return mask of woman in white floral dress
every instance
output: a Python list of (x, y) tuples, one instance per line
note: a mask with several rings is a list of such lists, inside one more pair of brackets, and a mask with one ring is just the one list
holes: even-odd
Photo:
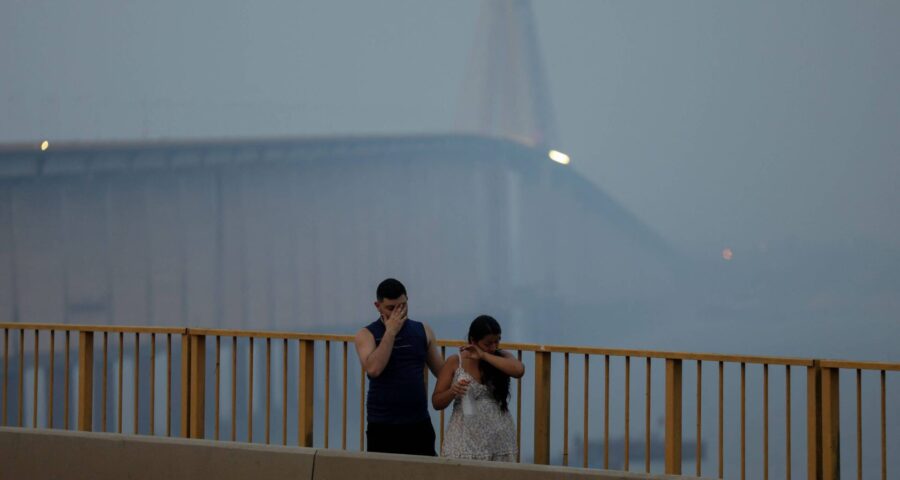
[[(440, 456), (452, 458), (503, 461), (516, 461), (515, 426), (508, 408), (510, 377), (520, 378), (524, 373), (524, 365), (511, 354), (498, 348), (501, 332), (499, 323), (491, 316), (483, 315), (475, 319), (469, 327), (468, 344), (460, 349), (460, 354), (450, 356), (439, 374), (432, 398), (434, 409), (442, 410), (452, 403), (454, 407), (445, 434)], [(470, 403), (470, 407), (464, 409), (463, 398)]]

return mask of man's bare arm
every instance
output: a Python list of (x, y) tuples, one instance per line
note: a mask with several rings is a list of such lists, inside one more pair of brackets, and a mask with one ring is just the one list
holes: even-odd
[(367, 375), (373, 378), (378, 377), (382, 372), (388, 363), (392, 351), (395, 338), (395, 334), (386, 331), (379, 345), (376, 347), (374, 337), (368, 329), (363, 328), (355, 335), (355, 344), (362, 368), (366, 371)]
[(426, 332), (427, 340), (427, 350), (426, 363), (429, 369), (436, 378), (437, 378), (445, 362), (439, 351), (434, 333), (428, 325), (423, 323)]

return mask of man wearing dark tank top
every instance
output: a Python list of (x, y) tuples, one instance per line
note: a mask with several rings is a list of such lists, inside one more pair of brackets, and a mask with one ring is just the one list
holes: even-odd
[(367, 451), (435, 456), (435, 434), (429, 414), (424, 369), (426, 364), (436, 378), (444, 362), (438, 351), (433, 331), (424, 323), (408, 319), (407, 292), (402, 283), (389, 277), (377, 286), (375, 306), (379, 313), (379, 318), (359, 331), (355, 337), (357, 354), (369, 380), (366, 405), (367, 411)]

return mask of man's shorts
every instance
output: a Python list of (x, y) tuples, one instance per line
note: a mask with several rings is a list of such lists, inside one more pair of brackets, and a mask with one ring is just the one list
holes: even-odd
[(369, 422), (367, 426), (367, 451), (429, 456), (436, 456), (435, 447), (435, 433), (430, 419), (408, 424), (390, 424)]

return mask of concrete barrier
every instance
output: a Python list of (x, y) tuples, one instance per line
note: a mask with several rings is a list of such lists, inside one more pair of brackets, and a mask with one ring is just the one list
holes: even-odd
[(316, 449), (264, 446), (226, 442), (95, 433), (9, 428), (0, 428), (0, 480), (55, 480), (60, 479), (83, 480), (153, 480), (208, 479), (213, 480), (250, 479), (257, 480), (280, 479), (303, 480), (312, 478)]
[(336, 450), (318, 450), (312, 480), (344, 480), (355, 479), (378, 480), (411, 480), (415, 479), (442, 480), (462, 480), (472, 478), (484, 478), (492, 480), (542, 480), (546, 479), (585, 480), (654, 480), (687, 478), (667, 475), (652, 475), (615, 471), (553, 466), (458, 460), (373, 453), (348, 452)]
[(148, 480), (152, 479), (181, 480), (205, 479), (216, 480), (376, 480), (399, 479), (458, 480), (466, 478), (488, 478), (494, 480), (583, 479), (599, 480), (676, 479), (681, 477), (562, 467), (469, 461), (320, 449), (274, 446), (188, 439), (2, 427), (0, 431), (0, 480), (50, 480), (63, 479), (122, 480)]

